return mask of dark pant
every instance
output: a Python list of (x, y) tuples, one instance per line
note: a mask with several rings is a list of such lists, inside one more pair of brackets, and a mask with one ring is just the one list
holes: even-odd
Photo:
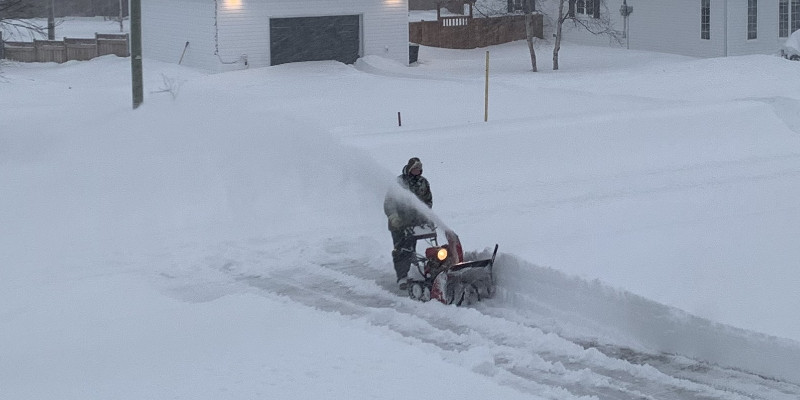
[(416, 253), (416, 240), (413, 236), (409, 235), (402, 231), (391, 231), (394, 247), (392, 255), (394, 266), (398, 280), (402, 278), (406, 278)]

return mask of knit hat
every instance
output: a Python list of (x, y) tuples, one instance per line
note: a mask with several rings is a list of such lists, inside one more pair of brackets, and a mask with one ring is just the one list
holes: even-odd
[(406, 171), (408, 174), (412, 170), (418, 167), (421, 171), (423, 166), (420, 159), (416, 157), (412, 157), (408, 162), (406, 166)]

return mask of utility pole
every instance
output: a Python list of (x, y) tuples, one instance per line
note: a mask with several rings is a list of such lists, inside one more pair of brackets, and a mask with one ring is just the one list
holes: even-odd
[(140, 0), (130, 0), (130, 14), (131, 60), (132, 82), (133, 109), (139, 108), (143, 101), (143, 85), (142, 62), (141, 24), (141, 4)]
[(54, 6), (55, 0), (50, 0), (48, 7), (48, 40), (55, 40), (55, 19)]
[(119, 0), (119, 26), (121, 34), (124, 30), (123, 25), (124, 16), (123, 7), (123, 0)]

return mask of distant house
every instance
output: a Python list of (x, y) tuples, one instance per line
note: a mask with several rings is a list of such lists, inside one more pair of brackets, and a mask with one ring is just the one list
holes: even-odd
[(142, 44), (144, 57), (169, 62), (179, 63), (205, 70), (216, 72), (304, 61), (335, 60), (351, 64), (364, 55), (378, 55), (407, 64), (409, 60), (408, 25), (408, 0), (315, 0), (307, 1), (285, 0), (142, 0)]
[[(776, 53), (790, 33), (800, 28), (800, 0), (674, 0), (666, 1), (644, 0), (626, 0), (627, 5), (633, 8), (626, 21), (621, 9), (624, 0), (575, 0), (572, 8), (578, 18), (588, 21), (593, 19), (608, 18), (622, 40), (622, 45), (632, 49), (662, 52), (702, 57), (711, 57)], [(608, 36), (593, 35), (580, 26), (567, 22), (564, 26), (564, 38), (570, 42), (586, 44), (609, 44)], [(553, 1), (540, 2), (549, 16), (557, 15)]]
[(409, 10), (436, 10), (440, 7), (452, 13), (459, 14), (464, 14), (464, 6), (467, 1), (463, 0), (408, 0), (408, 4)]

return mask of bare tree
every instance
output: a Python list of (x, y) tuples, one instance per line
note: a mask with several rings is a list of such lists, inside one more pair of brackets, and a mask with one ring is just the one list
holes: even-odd
[[(124, 33), (124, 21), (127, 14), (128, 3), (127, 0), (114, 0), (116, 5), (113, 7), (116, 7), (115, 11), (110, 8), (104, 8), (104, 17), (114, 21), (118, 22), (119, 26), (119, 31)], [(109, 14), (113, 10), (115, 15)], [(112, 1), (108, 0), (106, 1)]]
[(482, 1), (474, 0), (473, 5), (474, 13), (483, 17), (490, 17), (494, 16), (505, 15), (512, 12), (508, 10), (506, 5), (496, 0), (494, 1), (490, 1), (486, 0)]
[(0, 71), (2, 68), (2, 64), (4, 56), (3, 47), (3, 42), (7, 39), (3, 36), (3, 32), (9, 32), (32, 31), (42, 33), (42, 28), (22, 18), (33, 10), (33, 5), (23, 0), (0, 0)]
[(531, 68), (533, 72), (538, 72), (537, 62), (534, 44), (536, 40), (534, 26), (534, 13), (537, 13), (535, 4), (536, 0), (482, 0), (479, 5), (476, 1), (473, 6), (478, 15), (485, 17), (500, 16), (522, 11), (525, 15), (526, 38), (528, 45), (531, 61)]
[(533, 22), (533, 18), (532, 9), (528, 9), (525, 14), (526, 36), (528, 46), (531, 60), (532, 72), (538, 72), (534, 43)]
[[(558, 0), (558, 16), (556, 20), (556, 33), (555, 44), (553, 54), (553, 70), (559, 70), (558, 59), (563, 30), (563, 24), (567, 21), (571, 21), (575, 26), (583, 28), (592, 34), (608, 36), (611, 40), (621, 44), (622, 42), (621, 34), (613, 28), (613, 24), (610, 17), (610, 13), (602, 0), (582, 1), (584, 12), (588, 16), (591, 11), (591, 15), (587, 18), (580, 18), (576, 16), (576, 5), (578, 0)], [(564, 10), (564, 4), (568, 4), (568, 8), (566, 12)], [(591, 10), (587, 8), (591, 6)]]
[(27, 19), (31, 15), (39, 9), (33, 2), (24, 0), (0, 0), (0, 29), (9, 32), (25, 32), (31, 34), (45, 35), (47, 31), (43, 28)]
[[(558, 11), (558, 15), (556, 21), (556, 28), (555, 41), (553, 53), (553, 70), (559, 70), (558, 55), (560, 50), (562, 35), (562, 31), (563, 23), (569, 13), (564, 13), (564, 5), (567, 0), (559, 0)], [(569, 0), (570, 4), (574, 5), (574, 0)]]

